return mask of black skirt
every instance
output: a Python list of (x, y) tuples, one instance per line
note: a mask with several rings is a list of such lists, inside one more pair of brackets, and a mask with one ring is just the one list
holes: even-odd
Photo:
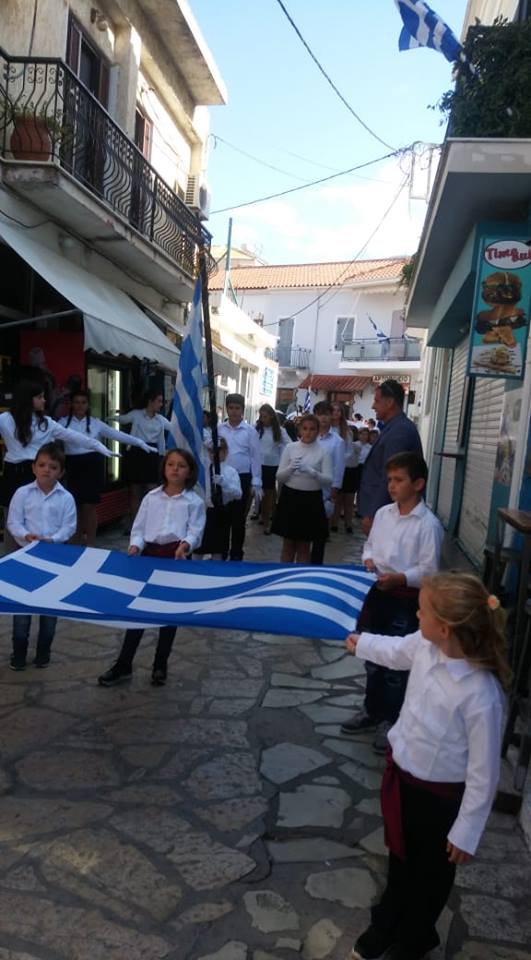
[(161, 475), (160, 471), (161, 463), (161, 458), (158, 453), (147, 453), (137, 447), (133, 447), (127, 452), (125, 465), (127, 481), (131, 484), (159, 484), (161, 481)]
[(66, 460), (66, 474), (65, 485), (74, 498), (77, 504), (96, 504), (100, 503), (105, 481), (104, 455), (97, 453), (88, 453), (76, 455), (67, 455)]
[(230, 508), (230, 504), (213, 507), (209, 507), (206, 512), (206, 523), (202, 541), (200, 547), (195, 551), (199, 554), (220, 554), (224, 555), (228, 552), (230, 536), (230, 521), (231, 517)]
[(356, 493), (359, 489), (361, 474), (361, 466), (355, 467), (346, 467), (345, 470), (341, 489), (341, 493)]
[(292, 488), (284, 484), (281, 489), (278, 503), (275, 511), (271, 528), (272, 533), (279, 535), (286, 539), (299, 542), (311, 542), (315, 540), (325, 540), (328, 534), (328, 528), (323, 499), (322, 491), (304, 491)]
[(272, 466), (262, 465), (262, 486), (263, 490), (275, 490), (276, 484), (276, 476), (278, 468), (277, 466)]
[(3, 474), (0, 478), (0, 503), (4, 508), (8, 507), (15, 492), (20, 487), (30, 483), (35, 479), (32, 468), (33, 461), (29, 459), (14, 463), (5, 461), (3, 467)]

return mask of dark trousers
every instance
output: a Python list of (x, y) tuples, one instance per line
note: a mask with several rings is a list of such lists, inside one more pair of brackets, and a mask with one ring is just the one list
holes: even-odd
[[(22, 663), (26, 660), (31, 623), (31, 615), (15, 615), (13, 619), (13, 632), (12, 636), (13, 650), (13, 656), (15, 661)], [(39, 616), (39, 629), (36, 650), (36, 659), (45, 660), (49, 659), (50, 651), (56, 628), (57, 618), (48, 616)]]
[(435, 925), (448, 899), (454, 882), (455, 866), (449, 862), (446, 850), (447, 836), (459, 810), (461, 799), (448, 799), (401, 781), (400, 788), (402, 825), (406, 856), (404, 861), (389, 852), (387, 885), (381, 900), (372, 910), (372, 923), (381, 931), (393, 935), (397, 945), (404, 949), (412, 960), (417, 960), (440, 942)]
[(242, 491), (242, 498), (232, 501), (227, 507), (229, 514), (230, 540), (230, 546), (223, 558), (238, 561), (243, 560), (244, 553), (243, 549), (245, 537), (247, 507), (252, 478), (250, 473), (239, 473)]
[(322, 539), (318, 540), (314, 540), (311, 547), (310, 560), (311, 565), (323, 565), (326, 545), (326, 539)]
[[(167, 662), (172, 648), (177, 629), (176, 627), (167, 625), (159, 628), (159, 637), (154, 659), (153, 664), (153, 670), (166, 669)], [(137, 650), (144, 631), (143, 629), (131, 629), (126, 631), (122, 647), (117, 662), (119, 666), (130, 670)]]
[[(412, 596), (403, 596), (401, 591), (382, 591), (373, 587), (367, 599), (360, 626), (364, 630), (378, 634), (393, 636), (404, 636), (417, 630), (418, 591), (411, 591)], [(379, 721), (383, 720), (394, 723), (397, 719), (404, 700), (409, 673), (405, 671), (397, 671), (366, 661), (366, 681), (365, 710), (370, 716)]]

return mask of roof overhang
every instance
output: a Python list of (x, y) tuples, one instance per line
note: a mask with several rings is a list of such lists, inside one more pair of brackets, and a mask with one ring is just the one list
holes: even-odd
[(531, 139), (448, 139), (444, 145), (419, 247), (415, 272), (407, 303), (407, 326), (428, 327), (432, 315), (456, 262), (477, 223), (484, 221), (527, 222), (531, 197)]

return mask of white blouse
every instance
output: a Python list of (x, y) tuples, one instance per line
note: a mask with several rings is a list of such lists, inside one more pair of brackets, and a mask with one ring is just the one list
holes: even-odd
[(398, 719), (388, 734), (394, 758), (400, 768), (419, 778), (434, 782), (465, 782), (465, 790), (458, 815), (448, 834), (449, 841), (470, 854), (475, 853), (495, 796), (500, 770), (500, 757), (504, 704), (501, 687), (492, 673), (465, 660), (446, 657), (436, 645), (425, 639), (420, 631), (403, 637), (392, 637), (361, 633), (356, 652), (360, 658), (394, 669), (410, 671), (405, 699)]
[(0, 413), (0, 434), (6, 446), (5, 462), (18, 463), (29, 460), (35, 460), (38, 450), (44, 445), (58, 439), (66, 443), (70, 441), (77, 442), (84, 452), (90, 451), (101, 453), (108, 457), (112, 456), (111, 451), (94, 437), (79, 434), (46, 416), (41, 429), (37, 416), (33, 415), (31, 427), (31, 436), (28, 444), (23, 445), (16, 435), (16, 425), (11, 412)]
[(145, 409), (134, 409), (126, 413), (109, 419), (116, 420), (121, 424), (131, 424), (131, 435), (142, 440), (148, 445), (156, 447), (160, 455), (164, 455), (166, 449), (165, 444), (164, 430), (171, 430), (171, 424), (169, 420), (159, 413), (149, 416)]
[(206, 511), (204, 501), (191, 490), (185, 490), (180, 494), (169, 496), (165, 492), (161, 485), (144, 496), (132, 527), (129, 546), (135, 546), (142, 550), (146, 542), (152, 542), (163, 544), (179, 540), (185, 540), (193, 551), (201, 543), (206, 519)]
[(277, 473), (277, 479), (291, 488), (300, 490), (309, 491), (321, 490), (331, 486), (333, 473), (331, 456), (317, 440), (309, 444), (298, 441), (291, 443), (284, 448)]
[(287, 445), (292, 442), (284, 427), (280, 427), (281, 437), (280, 441), (275, 441), (273, 437), (273, 431), (272, 427), (264, 427), (261, 437), (258, 429), (257, 432), (259, 443), (262, 465), (267, 466), (278, 467), (283, 449)]
[[(73, 416), (68, 424), (68, 417), (62, 417), (58, 422), (62, 425), (77, 433), (97, 439), (104, 438), (118, 441), (120, 443), (138, 447), (149, 453), (158, 452), (156, 448), (151, 447), (141, 439), (131, 435), (114, 429), (99, 419), (91, 415), (88, 421), (86, 416), (80, 419)], [(68, 440), (65, 444), (65, 454), (74, 456), (86, 453), (86, 449), (80, 446), (76, 438)]]

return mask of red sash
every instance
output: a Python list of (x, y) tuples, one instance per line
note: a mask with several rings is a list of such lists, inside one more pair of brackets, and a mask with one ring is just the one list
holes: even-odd
[(381, 787), (381, 805), (384, 822), (384, 841), (392, 853), (402, 860), (406, 860), (406, 854), (402, 822), (400, 785), (401, 781), (420, 789), (448, 800), (460, 801), (464, 792), (465, 784), (461, 782), (439, 782), (422, 780), (403, 770), (394, 762), (391, 748), (387, 748), (386, 757), (386, 766), (383, 776)]
[(161, 544), (154, 542), (146, 542), (142, 551), (142, 556), (148, 556), (173, 559), (181, 541), (177, 540), (165, 544)]

